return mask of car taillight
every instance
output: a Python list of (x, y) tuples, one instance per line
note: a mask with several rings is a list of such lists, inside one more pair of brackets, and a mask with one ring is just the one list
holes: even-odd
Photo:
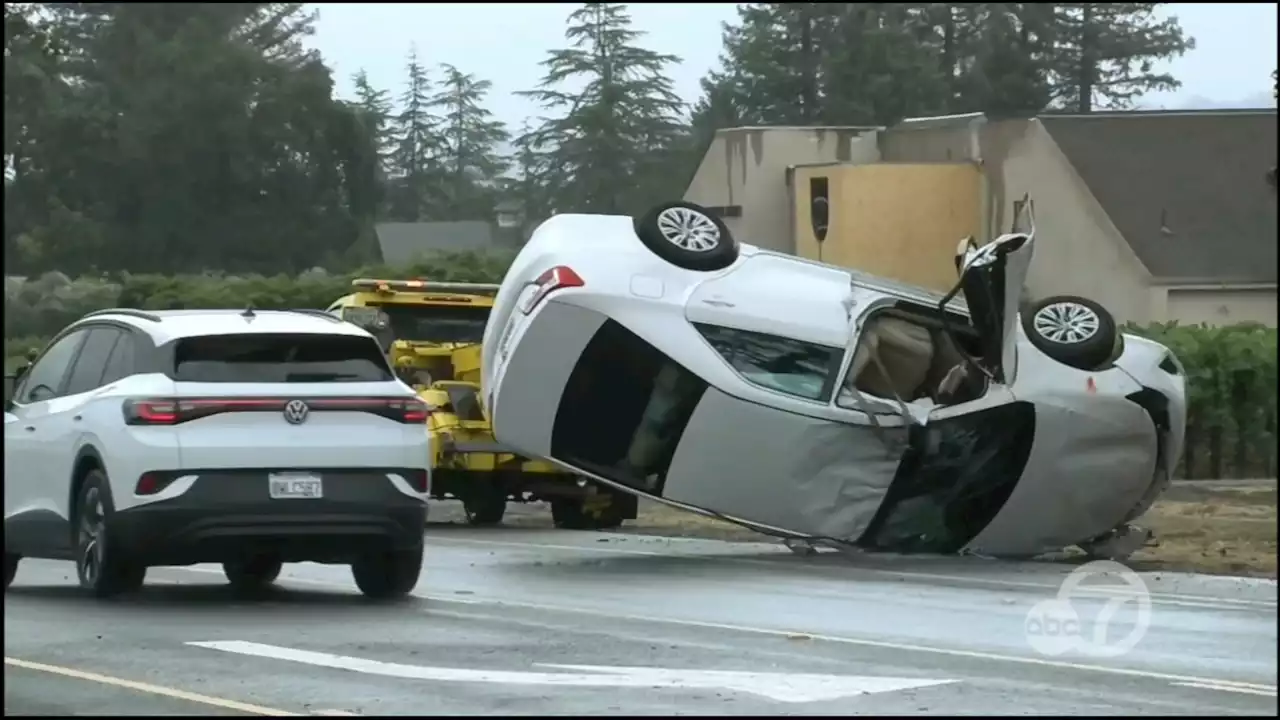
[(544, 272), (534, 281), (535, 289), (528, 299), (523, 303), (520, 309), (523, 314), (529, 314), (551, 293), (559, 289), (574, 287), (583, 287), (586, 283), (575, 271), (566, 266), (556, 266)]
[(299, 401), (305, 405), (304, 413), (341, 411), (370, 413), (406, 424), (424, 424), (430, 414), (427, 405), (417, 398), (391, 397), (352, 397), (288, 398), (273, 397), (269, 398), (130, 398), (123, 403), (123, 411), (126, 424), (136, 426), (171, 426), (215, 415), (233, 412), (288, 412), (291, 403)]
[(409, 400), (391, 401), (390, 405), (394, 408), (399, 410), (400, 415), (397, 419), (401, 422), (408, 424), (420, 424), (425, 423), (429, 415), (428, 409), (425, 403), (416, 399), (407, 399)]
[(177, 400), (133, 400), (125, 400), (124, 411), (126, 424), (133, 425), (171, 425), (179, 422), (180, 413)]

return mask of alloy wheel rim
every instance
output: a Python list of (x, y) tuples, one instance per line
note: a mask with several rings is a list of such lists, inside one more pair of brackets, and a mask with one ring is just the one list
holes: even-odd
[(87, 584), (95, 584), (101, 573), (103, 551), (102, 532), (105, 514), (100, 491), (93, 487), (86, 495), (79, 525), (80, 555), (79, 561), (82, 576)]
[(713, 221), (703, 213), (684, 207), (671, 207), (658, 214), (656, 221), (660, 233), (665, 239), (681, 249), (693, 252), (708, 252), (718, 247), (721, 238), (719, 229)]
[(1095, 311), (1081, 304), (1072, 302), (1060, 302), (1048, 305), (1037, 311), (1033, 319), (1033, 326), (1038, 334), (1050, 341), (1063, 344), (1073, 344), (1087, 341), (1098, 334), (1101, 324), (1100, 319)]

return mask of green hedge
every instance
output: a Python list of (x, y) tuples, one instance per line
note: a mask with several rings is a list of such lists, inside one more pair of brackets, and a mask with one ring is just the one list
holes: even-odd
[(1151, 338), (1169, 347), (1183, 364), (1187, 375), (1188, 409), (1187, 443), (1180, 474), (1186, 478), (1276, 477), (1277, 386), (1277, 330), (1256, 324), (1243, 324), (1217, 327), (1199, 326), (1181, 326), (1170, 323), (1128, 330)]
[(6, 277), (4, 338), (47, 337), (88, 312), (107, 307), (132, 307), (148, 309), (175, 309), (187, 307), (243, 308), (251, 304), (259, 309), (324, 308), (340, 296), (349, 293), (352, 277), (424, 278), (458, 282), (499, 282), (512, 257), (503, 254), (445, 253), (407, 267), (367, 267), (350, 274), (329, 274), (319, 269), (297, 276), (225, 276), (213, 274), (177, 276), (125, 275), (115, 278), (79, 278), (74, 281), (57, 272), (21, 282)]
[[(192, 307), (322, 308), (349, 291), (352, 276), (408, 278), (423, 277), (447, 281), (498, 282), (510, 258), (463, 253), (441, 256), (409, 268), (372, 267), (350, 275), (331, 275), (316, 271), (296, 277), (150, 276), (70, 280), (55, 273), (24, 282), (6, 281), (5, 326), (6, 370), (12, 367), (30, 347), (42, 347), (48, 337), (87, 312), (109, 306), (160, 309)], [(1148, 336), (1170, 347), (1186, 368), (1188, 387), (1188, 442), (1180, 474), (1189, 478), (1275, 477), (1276, 461), (1277, 330), (1255, 325), (1212, 327), (1160, 324), (1147, 327), (1130, 327), (1126, 330)]]

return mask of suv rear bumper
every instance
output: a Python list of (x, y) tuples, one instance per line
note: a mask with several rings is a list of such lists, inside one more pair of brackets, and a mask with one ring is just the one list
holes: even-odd
[(268, 554), (289, 563), (305, 561), (347, 563), (362, 553), (389, 550), (411, 550), (421, 546), (427, 515), (427, 501), (400, 491), (386, 475), (396, 470), (311, 470), (323, 479), (323, 498), (272, 499), (268, 491), (268, 470), (183, 471), (199, 477), (184, 494), (115, 512), (109, 520), (108, 543), (147, 565), (177, 565), (234, 560), (249, 554)]

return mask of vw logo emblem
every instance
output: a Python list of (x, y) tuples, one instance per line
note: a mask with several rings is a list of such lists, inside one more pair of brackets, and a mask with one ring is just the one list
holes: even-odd
[(285, 406), (283, 413), (285, 419), (289, 424), (299, 425), (305, 422), (309, 413), (309, 407), (304, 401), (295, 399), (288, 402)]

